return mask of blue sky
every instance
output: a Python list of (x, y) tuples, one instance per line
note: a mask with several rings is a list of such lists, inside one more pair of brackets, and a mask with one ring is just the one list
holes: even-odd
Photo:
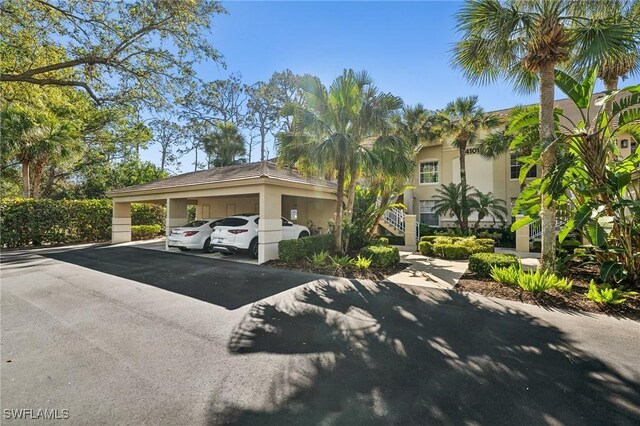
[[(453, 1), (420, 1), (408, 2), (386, 1), (367, 2), (361, 1), (336, 2), (316, 1), (235, 1), (223, 3), (230, 14), (214, 17), (211, 40), (224, 56), (227, 66), (226, 70), (216, 64), (207, 63), (197, 66), (198, 76), (206, 81), (224, 78), (231, 72), (239, 72), (247, 84), (269, 79), (272, 73), (288, 68), (299, 74), (307, 73), (318, 76), (327, 85), (346, 68), (368, 71), (380, 89), (402, 97), (406, 104), (422, 103), (428, 108), (437, 109), (459, 96), (478, 95), (480, 104), (487, 110), (501, 109), (520, 104), (536, 103), (537, 95), (516, 94), (508, 83), (500, 82), (486, 86), (470, 85), (461, 74), (450, 66), (450, 49), (458, 39), (454, 14), (462, 3)], [(142, 158), (157, 162), (159, 157), (156, 147), (151, 146)], [(191, 171), (192, 155), (182, 158), (182, 171)], [(561, 97), (556, 88), (556, 97)]]

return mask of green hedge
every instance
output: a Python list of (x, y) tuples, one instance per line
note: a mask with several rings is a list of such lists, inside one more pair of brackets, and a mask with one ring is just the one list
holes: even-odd
[(400, 257), (398, 248), (394, 246), (368, 246), (361, 249), (360, 253), (363, 257), (372, 259), (371, 267), (382, 268), (397, 265), (400, 261)]
[[(1, 199), (0, 204), (0, 245), (9, 248), (22, 247), (32, 245), (36, 246), (46, 244), (62, 244), (105, 241), (111, 239), (112, 201), (107, 199), (93, 200), (67, 200)], [(164, 228), (165, 211), (163, 206), (144, 204), (132, 204), (132, 225), (159, 225), (161, 234)]]
[(321, 234), (294, 240), (283, 240), (278, 243), (279, 259), (288, 262), (306, 258), (322, 251), (333, 251), (335, 244), (335, 236), (332, 234)]
[(422, 236), (420, 240), (418, 247), (421, 254), (429, 256), (435, 256), (447, 259), (458, 260), (467, 259), (471, 254), (480, 253), (493, 253), (495, 242), (493, 239), (481, 239), (474, 237), (425, 236)]
[(132, 240), (141, 240), (154, 238), (162, 234), (162, 229), (160, 225), (131, 225), (131, 232)]
[(518, 266), (520, 265), (520, 261), (518, 257), (512, 254), (490, 253), (478, 253), (476, 254), (472, 254), (469, 258), (469, 270), (477, 274), (481, 277), (487, 278), (490, 277), (492, 267), (507, 268), (513, 265)]

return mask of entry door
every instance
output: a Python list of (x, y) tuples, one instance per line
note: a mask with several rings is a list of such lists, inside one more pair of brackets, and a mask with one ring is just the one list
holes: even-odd
[(202, 208), (202, 219), (206, 219), (210, 218), (210, 206), (208, 205), (203, 205)]

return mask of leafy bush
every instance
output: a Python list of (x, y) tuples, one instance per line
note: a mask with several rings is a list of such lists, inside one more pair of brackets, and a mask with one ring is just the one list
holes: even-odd
[(314, 254), (324, 251), (331, 251), (334, 246), (334, 234), (321, 234), (294, 240), (283, 240), (278, 243), (279, 258), (286, 262), (293, 261), (301, 259), (308, 258)]
[(629, 298), (638, 294), (637, 292), (631, 291), (626, 291), (621, 287), (613, 288), (608, 284), (606, 284), (599, 286), (591, 279), (588, 292), (586, 294), (587, 298), (597, 303), (602, 304), (618, 305), (624, 303)]
[(507, 268), (492, 266), (490, 277), (497, 282), (509, 285), (517, 285), (518, 281), (521, 271), (520, 265), (512, 265)]
[(570, 291), (572, 287), (572, 282), (565, 278), (560, 278), (548, 271), (542, 272), (538, 270), (534, 272), (526, 272), (522, 271), (519, 276), (517, 284), (526, 291), (533, 292), (543, 292), (550, 289), (555, 289), (563, 291)]
[(519, 267), (520, 267), (520, 261), (518, 257), (512, 254), (490, 253), (479, 253), (473, 254), (469, 257), (469, 269), (480, 277), (489, 278), (493, 267), (507, 268), (513, 265)]
[(375, 245), (379, 245), (384, 246), (389, 245), (389, 239), (381, 236), (374, 239), (373, 242)]
[(428, 256), (433, 256), (433, 243), (429, 241), (420, 241), (418, 245), (419, 252), (423, 255)]
[(324, 250), (317, 253), (313, 253), (307, 260), (311, 263), (316, 266), (322, 266), (326, 264), (330, 257), (328, 251)]
[(373, 261), (369, 258), (361, 257), (363, 256), (359, 255), (353, 260), (353, 264), (356, 268), (361, 269), (368, 269), (370, 266), (372, 262)]
[(150, 239), (156, 237), (162, 233), (161, 225), (131, 225), (131, 232), (132, 240), (139, 240)]
[(443, 236), (423, 236), (419, 244), (418, 248), (423, 255), (431, 255), (441, 257), (447, 259), (467, 259), (471, 254), (478, 253), (490, 253), (494, 251), (494, 240), (490, 239), (479, 239), (475, 237)]
[(334, 266), (342, 268), (350, 267), (353, 263), (352, 259), (347, 255), (341, 257), (337, 256), (329, 256), (329, 258)]
[(397, 247), (393, 246), (369, 246), (362, 248), (360, 254), (364, 257), (371, 259), (371, 266), (377, 268), (381, 268), (393, 266), (399, 263), (400, 261), (399, 251)]
[[(8, 247), (18, 247), (31, 245), (54, 244), (61, 244), (104, 241), (111, 239), (112, 201), (107, 199), (93, 200), (54, 200), (46, 199), (38, 200), (37, 199), (0, 199), (0, 245)], [(131, 212), (133, 225), (160, 225), (160, 234), (164, 229), (165, 215), (163, 206), (159, 206), (147, 204), (132, 204)]]
[(543, 292), (553, 288), (561, 291), (570, 291), (572, 287), (572, 282), (565, 278), (559, 278), (554, 274), (547, 271), (543, 272), (539, 270), (533, 272), (523, 271), (520, 266), (512, 265), (507, 268), (499, 267), (492, 267), (491, 272), (491, 278), (498, 282), (509, 285), (517, 285), (525, 291), (534, 292)]
[(445, 259), (458, 260), (468, 259), (471, 252), (468, 247), (460, 244), (448, 244), (434, 243), (432, 249), (434, 255)]

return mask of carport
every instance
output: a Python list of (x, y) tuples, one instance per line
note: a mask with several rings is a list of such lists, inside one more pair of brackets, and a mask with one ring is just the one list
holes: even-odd
[(282, 238), (282, 215), (297, 224), (306, 225), (310, 221), (324, 233), (328, 232), (328, 222), (334, 219), (336, 188), (335, 182), (303, 176), (294, 170), (278, 167), (274, 162), (264, 162), (217, 168), (184, 174), (145, 184), (127, 187), (109, 192), (108, 196), (113, 199), (112, 243), (131, 242), (131, 203), (137, 202), (166, 204), (166, 235), (174, 228), (187, 222), (187, 205), (196, 205), (196, 218), (218, 218), (241, 213), (258, 213), (261, 217), (258, 234), (259, 242), (258, 264), (278, 257), (278, 243)]

